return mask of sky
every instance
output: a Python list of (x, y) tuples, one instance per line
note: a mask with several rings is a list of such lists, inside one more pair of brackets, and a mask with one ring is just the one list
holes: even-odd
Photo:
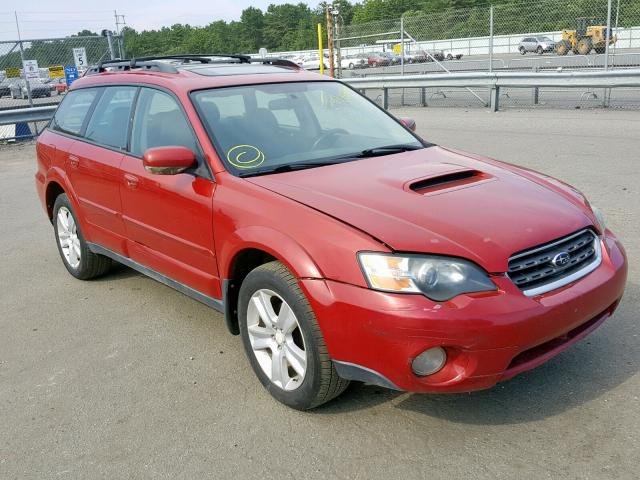
[[(157, 28), (179, 23), (201, 26), (216, 20), (238, 20), (243, 9), (252, 6), (265, 10), (269, 4), (298, 3), (300, 0), (215, 0), (158, 0), (154, 1), (136, 0), (66, 0), (62, 2), (45, 2), (41, 0), (20, 0), (15, 2), (4, 2), (0, 9), (0, 41), (17, 39), (18, 35), (16, 28), (14, 12), (5, 8), (11, 6), (17, 9), (21, 38), (25, 39), (61, 37), (76, 33), (85, 28), (99, 33), (103, 29), (115, 29), (114, 10), (125, 17), (126, 24), (138, 30)], [(314, 8), (320, 0), (309, 0), (305, 2)]]

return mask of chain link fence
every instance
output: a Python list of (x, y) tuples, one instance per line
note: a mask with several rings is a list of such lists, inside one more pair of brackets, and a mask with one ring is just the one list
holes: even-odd
[[(356, 77), (459, 72), (524, 71), (566, 71), (586, 69), (640, 68), (640, 0), (574, 0), (570, 2), (558, 2), (554, 0), (537, 0), (459, 9), (447, 9), (439, 11), (410, 11), (397, 18), (374, 22), (348, 25), (335, 29), (341, 35), (333, 40), (340, 57), (337, 62), (342, 68), (336, 70), (343, 77)], [(640, 89), (619, 89), (614, 92), (564, 89), (504, 89), (500, 103), (505, 107), (589, 108), (605, 106), (624, 108), (640, 108)], [(390, 91), (389, 102), (391, 106), (449, 106), (470, 108), (486, 106), (489, 102), (489, 92), (460, 88), (446, 89), (402, 89)], [(366, 92), (381, 103), (380, 92)]]
[[(339, 53), (343, 76), (355, 76), (428, 73), (455, 71), (490, 71), (496, 69), (540, 69), (619, 68), (640, 66), (640, 0), (612, 0), (610, 16), (608, 0), (574, 0), (570, 2), (558, 2), (554, 0), (537, 0), (460, 9), (446, 9), (439, 11), (409, 11), (397, 18), (374, 22), (343, 25), (336, 29), (340, 36), (334, 35), (335, 46)], [(610, 39), (610, 50), (606, 52), (606, 38)]]
[[(120, 51), (120, 37), (111, 38), (100, 36), (78, 36), (73, 37), (31, 40), (0, 41), (0, 110), (5, 110), (57, 104), (63, 97), (73, 79), (81, 75), (88, 66), (102, 60), (110, 59)], [(27, 136), (38, 133), (39, 124), (0, 126), (0, 138)]]

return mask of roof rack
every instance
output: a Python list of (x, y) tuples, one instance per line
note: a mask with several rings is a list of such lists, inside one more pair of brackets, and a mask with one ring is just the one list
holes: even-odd
[[(301, 69), (299, 65), (289, 60), (278, 58), (254, 58), (248, 55), (242, 54), (182, 54), (158, 56), (149, 56), (127, 59), (121, 59), (102, 61), (98, 62), (95, 66), (91, 66), (85, 73), (85, 75), (93, 75), (107, 71), (107, 69), (121, 71), (121, 72), (136, 69), (155, 71), (166, 73), (178, 73), (177, 64), (181, 65), (193, 63), (210, 64), (239, 63), (249, 64), (252, 63), (261, 63), (267, 65), (280, 66), (288, 68)], [(231, 63), (222, 59), (233, 59)], [(165, 62), (172, 59), (175, 63)]]

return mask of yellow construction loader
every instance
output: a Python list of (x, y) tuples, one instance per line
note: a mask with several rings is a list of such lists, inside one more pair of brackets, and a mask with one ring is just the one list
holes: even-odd
[[(579, 18), (577, 21), (577, 30), (563, 30), (562, 35), (562, 40), (556, 44), (555, 50), (558, 55), (565, 55), (572, 51), (576, 54), (583, 55), (587, 55), (594, 49), (598, 53), (604, 53), (606, 46), (607, 27), (594, 18)], [(617, 39), (610, 30), (609, 35), (609, 44), (611, 45), (615, 43)]]

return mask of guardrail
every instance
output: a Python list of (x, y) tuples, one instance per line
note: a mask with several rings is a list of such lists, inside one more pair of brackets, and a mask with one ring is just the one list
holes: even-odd
[(50, 106), (34, 107), (4, 110), (0, 110), (0, 125), (8, 125), (20, 123), (24, 123), (44, 121), (48, 121), (53, 115), (58, 105), (52, 105)]
[[(490, 105), (493, 111), (499, 111), (500, 88), (527, 88), (534, 89), (534, 99), (539, 88), (594, 88), (609, 89), (631, 87), (640, 87), (640, 69), (610, 71), (536, 72), (472, 72), (458, 73), (355, 78), (343, 79), (342, 81), (363, 92), (368, 89), (383, 90), (382, 101), (384, 109), (389, 108), (389, 89), (415, 88), (422, 89), (423, 93), (425, 88), (479, 88), (491, 90)], [(57, 105), (6, 110), (0, 110), (0, 125), (47, 121), (52, 117)]]
[(499, 111), (500, 88), (530, 88), (534, 90), (534, 98), (538, 88), (597, 88), (608, 89), (628, 87), (640, 87), (640, 69), (608, 71), (536, 72), (484, 72), (393, 76), (343, 79), (344, 82), (361, 91), (372, 89), (383, 90), (382, 98), (383, 108), (387, 109), (389, 105), (389, 89), (416, 88), (439, 88), (448, 88), (455, 87), (487, 89), (491, 91), (491, 99), (490, 104), (493, 111)]

